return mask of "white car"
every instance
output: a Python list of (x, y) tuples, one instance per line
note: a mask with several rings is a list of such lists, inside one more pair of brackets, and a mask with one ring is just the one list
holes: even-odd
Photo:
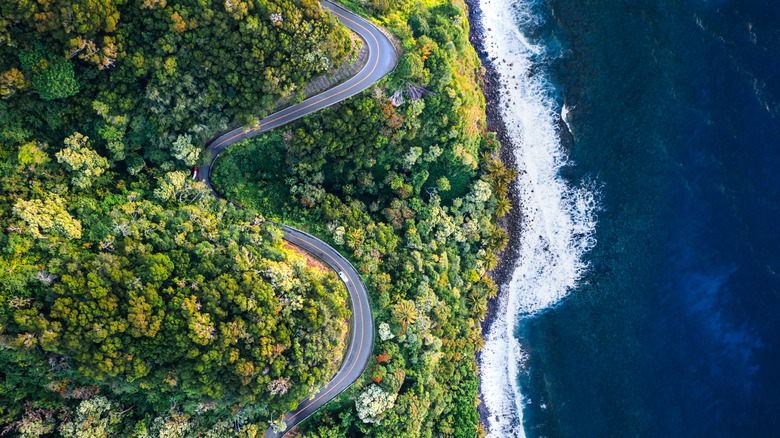
[(340, 278), (341, 278), (343, 282), (348, 283), (349, 281), (348, 277), (347, 276), (343, 271), (339, 271), (338, 274)]

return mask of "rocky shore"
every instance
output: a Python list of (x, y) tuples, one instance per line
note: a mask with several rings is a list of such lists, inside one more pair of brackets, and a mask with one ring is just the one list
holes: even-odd
[[(484, 47), (484, 31), (481, 21), (481, 10), (478, 0), (464, 0), (468, 6), (468, 17), (470, 29), (470, 41), (478, 55), (485, 72), (482, 78), (482, 89), (486, 102), (486, 112), (487, 130), (495, 132), (501, 144), (499, 155), (505, 166), (517, 169), (517, 165), (512, 144), (507, 134), (506, 129), (499, 106), (500, 102), (500, 90), (501, 86), (498, 75)], [(503, 293), (510, 280), (519, 256), (519, 240), (521, 229), (522, 211), (516, 186), (511, 184), (508, 195), (512, 208), (509, 214), (499, 220), (499, 225), (507, 232), (509, 239), (506, 247), (499, 255), (499, 261), (496, 268), (490, 274), (494, 281), (499, 287), (499, 294)], [(483, 334), (489, 330), (498, 310), (498, 297), (488, 300), (486, 316), (481, 325)], [(478, 407), (481, 423), (487, 426), (487, 418), (489, 413), (482, 400)], [(476, 359), (481, 362), (480, 353)]]

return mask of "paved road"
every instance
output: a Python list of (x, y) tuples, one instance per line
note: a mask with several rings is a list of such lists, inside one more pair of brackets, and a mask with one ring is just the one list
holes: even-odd
[[(278, 438), (347, 388), (358, 379), (366, 367), (372, 351), (373, 337), (373, 322), (366, 289), (354, 267), (337, 251), (316, 237), (297, 229), (283, 225), (284, 239), (307, 250), (337, 271), (344, 273), (351, 303), (353, 316), (350, 342), (339, 370), (332, 380), (311, 397), (301, 401), (295, 411), (287, 413), (284, 418), (288, 428), (283, 433), (276, 433), (269, 428), (265, 434), (265, 438)], [(338, 86), (271, 115), (260, 121), (256, 127), (250, 130), (239, 128), (221, 135), (207, 146), (205, 152), (213, 157), (209, 165), (200, 169), (199, 176), (216, 193), (211, 186), (211, 170), (220, 153), (233, 144), (285, 124), (338, 102), (361, 92), (392, 71), (397, 63), (397, 55), (393, 46), (386, 36), (368, 21), (335, 4), (323, 1), (321, 5), (338, 17), (341, 23), (360, 35), (364, 43), (368, 45), (369, 56), (365, 65), (358, 74)]]
[[(348, 280), (345, 284), (348, 290), (351, 303), (353, 316), (350, 342), (339, 370), (332, 380), (315, 395), (300, 402), (297, 411), (286, 413), (285, 418), (288, 429), (292, 428), (347, 388), (358, 379), (363, 372), (371, 356), (374, 332), (372, 315), (371, 315), (367, 292), (356, 269), (337, 251), (317, 238), (295, 228), (283, 226), (284, 238), (294, 244), (307, 250), (317, 257), (325, 262), (338, 272), (343, 272)], [(275, 433), (269, 428), (265, 433), (265, 438), (281, 437), (284, 433)]]
[(212, 168), (220, 153), (232, 144), (286, 124), (297, 119), (360, 93), (391, 72), (395, 67), (398, 57), (392, 44), (386, 36), (373, 24), (342, 7), (323, 0), (320, 5), (335, 15), (342, 23), (360, 36), (368, 47), (369, 55), (365, 66), (352, 78), (337, 86), (305, 100), (299, 104), (287, 108), (277, 112), (259, 121), (258, 125), (251, 129), (237, 128), (221, 135), (208, 145), (205, 152), (213, 157), (209, 165), (198, 170), (200, 175), (208, 176), (205, 183), (211, 188), (210, 180)]

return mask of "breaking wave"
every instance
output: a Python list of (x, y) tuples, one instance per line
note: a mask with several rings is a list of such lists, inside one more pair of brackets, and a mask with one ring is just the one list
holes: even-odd
[(545, 45), (534, 45), (520, 30), (540, 19), (533, 14), (533, 4), (526, 1), (498, 0), (482, 0), (480, 5), (485, 47), (500, 77), (500, 107), (518, 166), (517, 188), (522, 216), (519, 258), (509, 283), (502, 287), (496, 317), (488, 331), (481, 357), (481, 390), (484, 402), (490, 413), (488, 421), (489, 437), (524, 437), (523, 420), (524, 399), (518, 383), (518, 376), (525, 372), (526, 353), (516, 335), (517, 324), (521, 319), (531, 317), (559, 302), (575, 287), (588, 266), (582, 257), (595, 245), (596, 212), (598, 207), (598, 191), (594, 182), (582, 181), (576, 187), (559, 175), (562, 167), (572, 165), (560, 139), (561, 121), (568, 123), (573, 109), (562, 107), (554, 98), (552, 86), (535, 67), (539, 60), (556, 55)]

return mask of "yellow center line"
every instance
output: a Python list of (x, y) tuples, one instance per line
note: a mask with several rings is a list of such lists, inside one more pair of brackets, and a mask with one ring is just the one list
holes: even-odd
[[(216, 148), (233, 139), (248, 132), (256, 131), (268, 124), (279, 120), (282, 118), (290, 116), (310, 107), (318, 104), (333, 97), (337, 96), (350, 90), (363, 82), (371, 76), (378, 65), (378, 62), (380, 58), (379, 45), (377, 38), (369, 29), (358, 23), (331, 9), (327, 9), (332, 13), (340, 17), (345, 20), (350, 22), (363, 29), (371, 35), (376, 44), (377, 50), (376, 49), (377, 55), (374, 66), (368, 74), (356, 83), (343, 90), (299, 108), (287, 114), (279, 115), (282, 111), (275, 113), (276, 117), (271, 120), (268, 120), (254, 128), (234, 135), (229, 138), (224, 140), (212, 148)], [(273, 113), (269, 118), (274, 117)]]
[[(308, 243), (321, 251), (337, 265), (338, 265), (341, 271), (345, 273), (357, 292), (358, 301), (360, 310), (361, 322), (360, 328), (361, 336), (361, 341), (358, 346), (357, 358), (359, 357), (361, 352), (364, 339), (364, 327), (362, 303), (357, 285), (347, 271), (345, 271), (339, 262), (316, 245), (291, 234), (289, 236)], [(288, 420), (292, 420), (293, 419), (304, 410), (319, 400), (330, 392), (336, 387), (344, 381), (354, 368), (356, 361), (353, 361), (352, 365), (349, 370), (338, 382), (325, 392), (312, 401), (306, 406), (298, 409)]]
[[(352, 23), (356, 26), (361, 28), (371, 35), (374, 40), (376, 47), (376, 60), (370, 72), (357, 82), (342, 90), (300, 107), (286, 114), (281, 114), (281, 111), (271, 115), (262, 123), (253, 128), (234, 135), (222, 141), (211, 148), (214, 149), (248, 132), (257, 131), (264, 126), (295, 114), (348, 91), (361, 84), (373, 74), (377, 67), (380, 57), (380, 47), (377, 37), (368, 29), (364, 26), (332, 9), (327, 9), (332, 13), (342, 19)], [(360, 317), (360, 327), (361, 339), (357, 349), (357, 358), (359, 358), (362, 351), (362, 347), (364, 342), (364, 332), (365, 326), (363, 305), (357, 284), (339, 262), (326, 252), (314, 244), (291, 234), (287, 235), (307, 243), (320, 250), (340, 268), (340, 271), (344, 272), (355, 289), (358, 302), (358, 306)], [(296, 412), (289, 417), (288, 421), (292, 420), (304, 410), (324, 397), (340, 384), (352, 373), (357, 361), (353, 361), (352, 365), (339, 381), (334, 384), (326, 391), (310, 402), (307, 406), (298, 408)]]

